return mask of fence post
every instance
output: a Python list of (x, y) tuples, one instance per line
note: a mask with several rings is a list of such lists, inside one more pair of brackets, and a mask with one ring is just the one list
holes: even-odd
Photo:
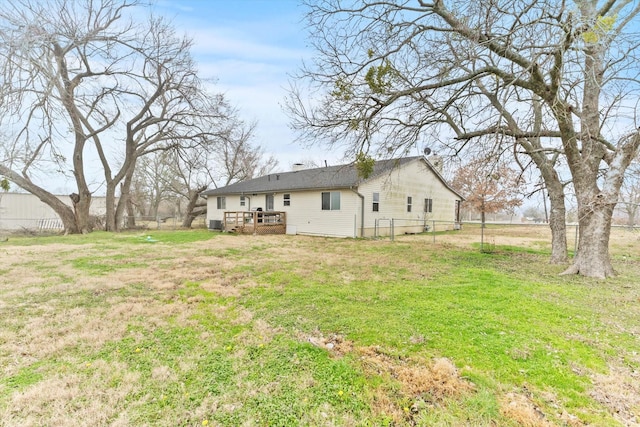
[(392, 218), (390, 222), (391, 236), (391, 241), (394, 241), (394, 232), (395, 234), (394, 227), (394, 219)]
[(435, 220), (433, 220), (432, 223), (432, 227), (433, 241), (434, 245), (436, 242), (435, 225)]
[(578, 240), (579, 226), (580, 225), (576, 224), (575, 229), (574, 249), (574, 259), (577, 255), (578, 247)]

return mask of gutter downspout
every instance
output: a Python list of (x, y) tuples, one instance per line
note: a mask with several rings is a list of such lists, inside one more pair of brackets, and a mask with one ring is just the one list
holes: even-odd
[(353, 187), (349, 187), (350, 190), (358, 196), (361, 200), (361, 215), (360, 234), (360, 238), (364, 237), (364, 223), (365, 203), (365, 197), (355, 189)]

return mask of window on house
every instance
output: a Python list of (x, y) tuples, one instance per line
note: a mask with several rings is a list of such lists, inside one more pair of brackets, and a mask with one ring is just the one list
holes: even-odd
[(217, 209), (226, 209), (226, 197), (224, 196), (218, 196), (217, 199)]
[(240, 196), (240, 206), (246, 206), (246, 203), (245, 196)]
[(283, 197), (283, 206), (290, 206), (290, 194), (284, 194)]
[(411, 212), (412, 210), (412, 198), (413, 197), (409, 196), (407, 198), (407, 212)]
[(322, 195), (322, 210), (340, 210), (340, 192), (322, 192), (321, 197)]
[(428, 198), (425, 198), (424, 203), (424, 212), (427, 213), (431, 213), (432, 211), (432, 199)]
[(265, 210), (268, 211), (273, 211), (274, 209), (274, 194), (268, 194), (266, 195), (265, 196)]
[(379, 194), (378, 192), (374, 192), (373, 195), (373, 200), (372, 209), (374, 212), (378, 212), (379, 210)]

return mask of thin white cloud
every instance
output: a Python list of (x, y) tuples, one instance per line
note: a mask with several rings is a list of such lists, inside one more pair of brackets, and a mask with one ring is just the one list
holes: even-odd
[[(224, 93), (228, 100), (239, 109), (241, 117), (248, 122), (257, 122), (254, 142), (262, 146), (268, 155), (272, 155), (280, 161), (280, 170), (287, 170), (292, 163), (313, 159), (320, 164), (326, 160), (330, 164), (338, 164), (337, 153), (328, 153), (320, 147), (311, 148), (303, 147), (295, 142), (296, 135), (289, 127), (289, 119), (281, 109), (288, 85), (288, 75), (294, 73), (312, 52), (305, 47), (304, 31), (300, 22), (300, 10), (296, 8), (296, 2), (291, 1), (288, 6), (283, 8), (284, 0), (278, 0), (278, 4), (265, 1), (259, 5), (273, 4), (277, 13), (260, 13), (253, 10), (243, 14), (226, 14), (225, 8), (216, 2), (210, 2), (208, 7), (199, 2), (188, 2), (196, 8), (190, 13), (176, 13), (174, 21), (178, 29), (194, 40), (192, 54), (198, 65), (199, 74), (203, 78), (216, 80), (211, 90)], [(170, 15), (177, 10), (182, 3), (160, 1)]]
[(195, 10), (194, 7), (188, 5), (182, 2), (171, 0), (157, 0), (156, 5), (159, 7), (164, 8), (168, 10), (173, 10), (181, 12), (192, 12)]
[[(235, 29), (223, 28), (216, 28), (214, 29), (199, 29), (187, 31), (187, 34), (194, 39), (194, 45), (193, 52), (195, 56), (208, 56), (212, 55), (245, 59), (258, 59), (267, 60), (270, 62), (292, 62), (299, 61), (304, 57), (309, 55), (309, 51), (300, 48), (289, 46), (276, 45), (259, 40)], [(256, 37), (259, 35), (252, 35)]]

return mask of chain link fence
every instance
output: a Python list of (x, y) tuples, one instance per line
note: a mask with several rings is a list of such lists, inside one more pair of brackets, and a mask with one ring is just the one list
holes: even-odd
[[(476, 246), (485, 251), (490, 251), (499, 246), (531, 247), (535, 249), (550, 250), (551, 244), (551, 231), (547, 223), (516, 222), (508, 223), (490, 222), (483, 225), (479, 222), (457, 222), (393, 219), (388, 219), (377, 224), (376, 237), (394, 240), (405, 240), (418, 239), (430, 243), (446, 243)], [(637, 254), (640, 249), (640, 226), (632, 227), (628, 226), (614, 225), (611, 230), (610, 241), (610, 246), (613, 250)], [(567, 238), (567, 248), (572, 254), (576, 251), (579, 237), (577, 224), (569, 223), (566, 228)], [(420, 232), (419, 225), (424, 227)]]
[[(25, 234), (29, 235), (61, 233), (64, 229), (63, 223), (58, 217), (44, 218), (12, 218), (0, 217), (0, 231), (6, 234)], [(131, 222), (128, 217), (124, 217), (121, 224), (121, 230), (133, 229), (138, 230), (175, 230), (182, 229), (183, 222), (183, 218), (174, 217), (136, 216)], [(105, 220), (104, 216), (91, 216), (96, 230), (104, 229), (105, 224)], [(205, 216), (199, 216), (192, 223), (191, 228), (206, 228)]]
[[(122, 222), (121, 229), (138, 229), (161, 230), (175, 230), (182, 229), (184, 218), (173, 216), (135, 216), (132, 222), (129, 217), (125, 216)], [(191, 225), (191, 228), (206, 228), (206, 219), (203, 215), (194, 219)]]
[(451, 221), (440, 221), (424, 219), (403, 219), (391, 218), (389, 219), (376, 219), (374, 229), (374, 238), (380, 238), (387, 237), (394, 240), (396, 236), (405, 235), (431, 235), (435, 238), (436, 234), (448, 231), (452, 231), (461, 230), (462, 223)]

